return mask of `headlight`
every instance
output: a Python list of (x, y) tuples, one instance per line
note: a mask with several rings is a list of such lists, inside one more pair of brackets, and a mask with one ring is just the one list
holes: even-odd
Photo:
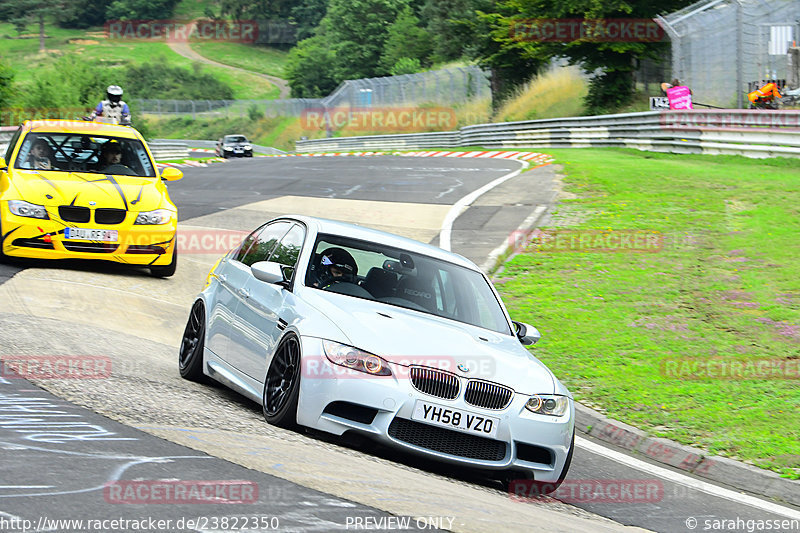
[(568, 412), (569, 406), (569, 398), (566, 396), (552, 395), (533, 395), (525, 404), (526, 409), (537, 414), (556, 416), (562, 416)]
[(134, 224), (139, 225), (159, 225), (169, 223), (172, 217), (172, 212), (165, 209), (159, 209), (152, 211), (139, 213)]
[(233, 148), (229, 146), (225, 146), (223, 149), (227, 151), (229, 151), (233, 150)]
[(8, 204), (10, 212), (15, 215), (25, 217), (43, 219), (50, 219), (44, 206), (33, 204), (20, 200), (10, 200)]
[(322, 343), (327, 358), (334, 364), (376, 376), (390, 376), (392, 373), (385, 360), (377, 356), (350, 346), (345, 345), (335, 342), (326, 340)]
[(251, 150), (252, 148), (252, 146), (250, 145), (244, 145), (243, 149), (244, 148), (246, 150)]

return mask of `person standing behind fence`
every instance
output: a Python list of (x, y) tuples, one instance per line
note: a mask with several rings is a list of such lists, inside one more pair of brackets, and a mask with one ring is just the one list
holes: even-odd
[(693, 109), (692, 100), (692, 92), (688, 87), (681, 85), (679, 80), (676, 78), (669, 83), (662, 83), (661, 88), (668, 98), (671, 111), (672, 110)]

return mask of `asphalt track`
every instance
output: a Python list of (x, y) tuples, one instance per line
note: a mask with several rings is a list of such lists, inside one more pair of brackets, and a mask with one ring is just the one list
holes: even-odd
[[(93, 263), (18, 263), (0, 266), (0, 356), (75, 355), (108, 359), (111, 371), (104, 379), (38, 381), (47, 392), (20, 379), (0, 381), (0, 531), (5, 517), (42, 518), (159, 517), (165, 519), (205, 516), (276, 516), (284, 531), (354, 530), (356, 518), (431, 517), (431, 523), (455, 531), (532, 531), (600, 531), (631, 530), (626, 524), (656, 531), (690, 531), (691, 517), (698, 521), (695, 530), (704, 530), (705, 520), (741, 519), (741, 526), (716, 530), (747, 531), (747, 520), (798, 518), (798, 511), (768, 503), (752, 505), (681, 480), (670, 480), (656, 469), (634, 468), (585, 446), (577, 448), (567, 485), (577, 490), (560, 501), (549, 497), (526, 502), (507, 496), (499, 484), (478, 473), (459, 471), (358, 442), (348, 443), (321, 435), (284, 431), (262, 422), (259, 407), (224, 389), (184, 382), (176, 375), (176, 349), (189, 308), (211, 265), (224, 250), (200, 244), (182, 252), (177, 275), (169, 280), (150, 279), (143, 270)], [(347, 220), (435, 243), (451, 205), (480, 186), (519, 168), (517, 162), (491, 159), (405, 158), (388, 156), (356, 158), (256, 158), (185, 170), (185, 179), (170, 185), (170, 194), (182, 213), (180, 231), (186, 235), (252, 229), (272, 216), (293, 212)], [(557, 196), (552, 165), (521, 174), (480, 197), (454, 222), (451, 247), (479, 264), (533, 212), (542, 212)], [(114, 479), (249, 480), (259, 487), (259, 499), (247, 504), (123, 505), (107, 502), (101, 485)], [(47, 402), (56, 422), (50, 429), (63, 437), (38, 437), (46, 417), (28, 427), (19, 424), (19, 414), (38, 402)], [(580, 488), (631, 486), (654, 490), (636, 497), (588, 498)], [(78, 425), (69, 426), (60, 418), (69, 415)], [(71, 439), (62, 435), (88, 435), (85, 439)]]

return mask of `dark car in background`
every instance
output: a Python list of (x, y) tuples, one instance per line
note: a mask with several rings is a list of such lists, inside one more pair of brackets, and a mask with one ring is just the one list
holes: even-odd
[(236, 134), (234, 135), (227, 135), (218, 141), (216, 147), (216, 155), (223, 158), (234, 157), (253, 157), (253, 148), (251, 142), (243, 135)]

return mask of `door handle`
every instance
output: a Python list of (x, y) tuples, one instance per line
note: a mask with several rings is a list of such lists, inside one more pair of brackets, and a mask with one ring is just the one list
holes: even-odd
[(249, 298), (250, 297), (250, 293), (247, 289), (241, 288), (237, 290), (237, 293), (241, 296), (245, 298)]

